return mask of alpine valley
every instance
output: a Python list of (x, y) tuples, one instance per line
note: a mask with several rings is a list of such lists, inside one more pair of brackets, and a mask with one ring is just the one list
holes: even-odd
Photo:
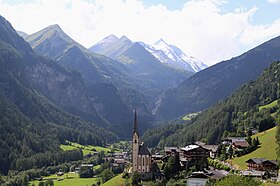
[[(133, 41), (125, 35), (118, 37), (113, 33), (87, 48), (73, 39), (57, 24), (51, 25), (32, 34), (27, 34), (22, 31), (16, 31), (4, 17), (0, 16), (0, 185), (10, 186), (27, 185), (73, 185), (76, 180), (78, 185), (99, 185), (103, 183), (122, 185), (186, 185), (186, 180), (197, 174), (207, 176), (207, 184), (218, 185), (219, 180), (211, 182), (210, 173), (204, 171), (215, 171), (216, 168), (228, 171), (226, 175), (239, 176), (240, 170), (228, 164), (233, 162), (233, 158), (249, 154), (263, 147), (258, 138), (276, 130), (273, 138), (280, 147), (280, 129), (277, 125), (280, 121), (280, 36), (272, 39), (238, 56), (209, 67), (202, 61), (161, 38), (152, 45), (141, 41)], [(246, 138), (246, 148), (233, 151), (234, 145), (227, 146), (221, 142), (233, 137)], [(194, 149), (201, 149), (207, 153), (190, 160), (186, 154)], [(205, 150), (204, 145), (217, 147), (215, 157), (210, 156), (210, 149)], [(260, 185), (259, 181), (249, 178), (253, 185)], [(280, 158), (280, 150), (274, 156)], [(258, 137), (251, 139), (253, 132)], [(269, 177), (273, 177), (273, 173), (268, 172)], [(276, 163), (272, 159), (269, 163)]]

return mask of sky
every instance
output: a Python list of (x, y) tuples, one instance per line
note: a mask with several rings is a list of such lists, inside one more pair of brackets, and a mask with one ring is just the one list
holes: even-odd
[(175, 45), (182, 49), (186, 54), (197, 58), (210, 66), (221, 61), (226, 60), (239, 55), (268, 40), (280, 35), (280, 0), (0, 0), (0, 14), (8, 20), (16, 30), (23, 31), (30, 35), (52, 24), (59, 24), (62, 29), (72, 38), (87, 48), (93, 45), (110, 34), (114, 34), (119, 37), (125, 35), (133, 41), (142, 41), (151, 45), (162, 37), (167, 43)]

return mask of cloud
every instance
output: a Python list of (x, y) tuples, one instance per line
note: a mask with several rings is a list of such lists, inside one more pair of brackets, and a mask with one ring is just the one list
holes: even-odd
[(52, 24), (59, 24), (68, 35), (85, 46), (89, 47), (103, 38), (110, 34), (114, 34), (120, 37), (124, 34), (134, 41), (143, 41), (147, 43), (154, 43), (158, 38), (163, 38), (168, 42), (181, 48), (188, 54), (198, 58), (210, 65), (232, 57), (243, 52), (243, 48), (247, 49), (263, 41), (280, 33), (279, 20), (270, 25), (252, 25), (252, 17), (257, 10), (256, 6), (250, 9), (239, 9), (225, 13), (220, 10), (221, 4), (227, 2), (216, 0), (192, 0), (188, 1), (181, 10), (170, 11), (164, 5), (146, 6), (141, 0), (97, 0), (93, 1), (85, 0), (58, 0), (54, 1), (46, 0), (37, 0), (33, 3), (29, 3), (13, 5), (6, 4), (0, 0), (0, 11), (3, 16), (11, 22), (14, 27), (18, 30), (24, 31), (31, 34)]
[(279, 3), (280, 3), (280, 0), (267, 0), (267, 2), (274, 4)]

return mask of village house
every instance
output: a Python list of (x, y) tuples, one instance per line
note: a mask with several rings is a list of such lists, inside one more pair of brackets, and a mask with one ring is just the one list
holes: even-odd
[(191, 160), (196, 160), (200, 159), (204, 157), (206, 157), (206, 158), (210, 156), (210, 150), (207, 149), (202, 147), (203, 146), (195, 145), (187, 145), (186, 147), (182, 148), (179, 149), (184, 153), (182, 153), (184, 158), (185, 158), (190, 161)]
[(165, 147), (164, 150), (166, 156), (175, 155), (177, 152), (181, 157), (182, 153), (182, 152), (180, 148), (178, 147)]
[(189, 176), (187, 178), (187, 186), (205, 186), (208, 180), (209, 180), (209, 176), (206, 173), (202, 172), (194, 172)]
[(222, 143), (222, 144), (227, 145), (233, 145), (231, 146), (235, 149), (242, 149), (246, 148), (250, 146), (248, 142), (247, 142), (245, 137), (229, 137), (225, 139)]
[(166, 155), (162, 156), (162, 161), (167, 161), (167, 158), (170, 156), (178, 156), (179, 158), (180, 164), (182, 167), (186, 166), (189, 161), (196, 160), (203, 158), (207, 158), (211, 156), (212, 158), (216, 157), (218, 146), (214, 145), (205, 145), (204, 143), (205, 146), (193, 144), (194, 145), (187, 145), (187, 146), (182, 148), (176, 147), (165, 147), (164, 150), (165, 154)]
[(241, 141), (235, 141), (232, 143), (232, 147), (235, 149), (244, 149), (248, 147), (249, 147), (249, 145), (247, 141), (245, 140)]
[(252, 158), (246, 161), (248, 169), (251, 170), (264, 171), (268, 170), (266, 171), (271, 171), (278, 170), (278, 162), (275, 160), (268, 160), (264, 158)]
[(207, 145), (207, 144), (203, 142), (198, 141), (196, 142), (195, 143), (195, 144), (200, 146), (210, 151), (209, 152), (210, 154), (209, 153), (210, 158), (214, 159), (215, 158), (217, 157), (217, 153), (219, 145)]

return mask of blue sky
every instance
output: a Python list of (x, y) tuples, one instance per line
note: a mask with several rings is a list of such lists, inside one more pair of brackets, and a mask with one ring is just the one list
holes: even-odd
[[(249, 8), (257, 7), (258, 11), (254, 14), (252, 21), (253, 23), (258, 24), (269, 24), (276, 20), (280, 18), (280, 3), (269, 3), (268, 1), (264, 0), (228, 0), (221, 4), (221, 12), (225, 13), (233, 11), (238, 8), (251, 9)], [(175, 10), (181, 10), (184, 6), (184, 4), (189, 1), (187, 0), (141, 0), (143, 1), (145, 5), (149, 6), (161, 4), (165, 6), (170, 10), (174, 11)]]
[(280, 0), (0, 0), (0, 9), (1, 15), (11, 22), (15, 29), (31, 34), (44, 28), (52, 24), (59, 24), (64, 31), (71, 37), (86, 47), (89, 47), (110, 34), (114, 34), (119, 37), (125, 35), (134, 41), (142, 41), (151, 44), (161, 38), (167, 42), (175, 45), (179, 47), (188, 55), (194, 56), (209, 65), (215, 64), (220, 61), (234, 57), (272, 38), (280, 35)]

